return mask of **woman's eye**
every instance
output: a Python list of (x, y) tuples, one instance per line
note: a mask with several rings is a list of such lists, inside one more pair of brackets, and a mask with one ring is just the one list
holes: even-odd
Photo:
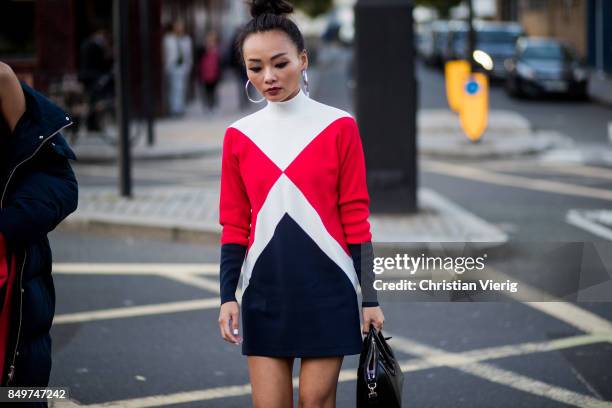
[(289, 62), (282, 62), (284, 63), (280, 63), (276, 65), (277, 68), (281, 68), (285, 67), (288, 63)]
[(254, 72), (259, 72), (261, 68), (257, 67), (250, 68), (250, 70)]

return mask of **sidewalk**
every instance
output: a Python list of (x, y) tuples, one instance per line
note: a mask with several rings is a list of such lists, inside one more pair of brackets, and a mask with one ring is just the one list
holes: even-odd
[(590, 77), (589, 84), (589, 94), (592, 99), (605, 105), (612, 106), (612, 77), (604, 73), (592, 72)]
[[(224, 132), (227, 126), (241, 117), (259, 109), (263, 104), (257, 105), (253, 103), (249, 103), (245, 111), (237, 110), (239, 86), (230, 71), (218, 88), (220, 105), (215, 113), (205, 112), (200, 102), (198, 94), (192, 103), (188, 104), (185, 115), (181, 118), (164, 118), (155, 120), (155, 144), (150, 148), (146, 143), (146, 135), (141, 136), (132, 147), (132, 159), (139, 160), (178, 159), (192, 157), (198, 157), (210, 154), (220, 154)], [(79, 139), (73, 147), (79, 163), (94, 163), (115, 162), (118, 156), (117, 147), (108, 144), (97, 138), (88, 137)]]
[(513, 111), (499, 110), (493, 110), (489, 112), (488, 125), (479, 142), (473, 142), (468, 139), (461, 127), (458, 115), (448, 109), (419, 110), (417, 119), (418, 131), (418, 139), (417, 144), (420, 155), (442, 158), (463, 159), (510, 157), (542, 153), (554, 149), (570, 149), (573, 145), (572, 139), (555, 131), (534, 131), (529, 121), (523, 116)]
[[(139, 187), (132, 199), (118, 197), (114, 188), (85, 188), (81, 190), (79, 208), (60, 225), (61, 230), (112, 233), (123, 235), (136, 235), (168, 240), (206, 242), (212, 244), (219, 244), (221, 229), (218, 220), (219, 191), (215, 188), (179, 186), (175, 187)], [(372, 214), (370, 218), (372, 235), (375, 242), (396, 242), (409, 243), (418, 248), (423, 248), (432, 243), (443, 242), (482, 242), (490, 246), (500, 245), (507, 241), (508, 237), (502, 230), (460, 207), (434, 191), (427, 189), (420, 189), (418, 195), (419, 210), (418, 214), (397, 216)]]

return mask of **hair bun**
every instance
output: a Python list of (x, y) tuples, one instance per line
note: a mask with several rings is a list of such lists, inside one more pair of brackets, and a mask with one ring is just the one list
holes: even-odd
[(283, 0), (252, 0), (251, 5), (250, 12), (252, 17), (254, 18), (262, 14), (273, 14), (278, 15), (289, 14), (293, 12), (293, 6), (287, 2)]

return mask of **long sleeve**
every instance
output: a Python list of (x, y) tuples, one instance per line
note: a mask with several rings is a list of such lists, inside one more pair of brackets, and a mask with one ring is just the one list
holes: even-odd
[(220, 268), (220, 303), (222, 304), (229, 301), (236, 301), (235, 293), (237, 287), (242, 265), (247, 248), (246, 246), (238, 244), (229, 243), (221, 245)]
[(378, 306), (377, 292), (373, 287), (374, 278), (372, 236), (368, 219), (370, 199), (366, 182), (365, 158), (357, 124), (353, 118), (344, 129), (339, 140), (340, 164), (339, 187), (339, 205), (340, 217), (346, 239), (362, 290), (362, 307)]
[(220, 266), (220, 290), (221, 304), (230, 301), (236, 301), (235, 292), (237, 287), (242, 265), (249, 241), (251, 216), (251, 207), (241, 175), (237, 158), (233, 150), (233, 138), (236, 134), (229, 127), (225, 133), (223, 146), (219, 214), (219, 221), (222, 226)]
[(241, 175), (237, 157), (233, 151), (233, 139), (236, 135), (232, 128), (228, 128), (225, 134), (223, 144), (221, 177), (220, 190), (219, 221), (222, 226), (221, 240), (221, 244), (234, 243), (248, 246), (249, 241), (251, 218), (251, 205)]
[(352, 118), (344, 128), (338, 139), (338, 146), (340, 167), (339, 182), (339, 206), (340, 218), (346, 238), (346, 242), (350, 244), (371, 241), (370, 225), (368, 220), (370, 199), (366, 182), (365, 158), (357, 124)]
[(362, 307), (370, 307), (379, 306), (377, 292), (373, 285), (375, 279), (375, 275), (373, 271), (373, 247), (371, 241), (360, 244), (348, 244), (349, 248), (361, 287), (362, 293)]

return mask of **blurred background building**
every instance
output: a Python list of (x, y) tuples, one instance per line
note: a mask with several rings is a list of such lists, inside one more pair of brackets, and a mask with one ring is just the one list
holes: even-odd
[(590, 66), (600, 72), (612, 73), (612, 9), (612, 2), (604, 0), (497, 0), (497, 16), (498, 20), (517, 21), (523, 25), (528, 35), (553, 37), (571, 44), (579, 53), (582, 57), (586, 58)]
[[(69, 75), (76, 75), (79, 69), (82, 45), (91, 34), (101, 29), (107, 30), (112, 41), (112, 0), (6, 0), (0, 2), (0, 59), (12, 66), (19, 76), (45, 92), (51, 84)], [(147, 0), (147, 11), (150, 15), (151, 68), (154, 87), (152, 91), (156, 101), (163, 101), (162, 36), (176, 18), (183, 20), (196, 48), (202, 45), (206, 30), (215, 29), (225, 41), (230, 38), (232, 29), (245, 17), (246, 10), (241, 2), (220, 0)], [(138, 0), (132, 0), (130, 4), (130, 72), (134, 92), (140, 89), (141, 53), (139, 30), (142, 16)], [(133, 98), (134, 104), (138, 105), (138, 98)], [(158, 111), (164, 109), (160, 102)]]

